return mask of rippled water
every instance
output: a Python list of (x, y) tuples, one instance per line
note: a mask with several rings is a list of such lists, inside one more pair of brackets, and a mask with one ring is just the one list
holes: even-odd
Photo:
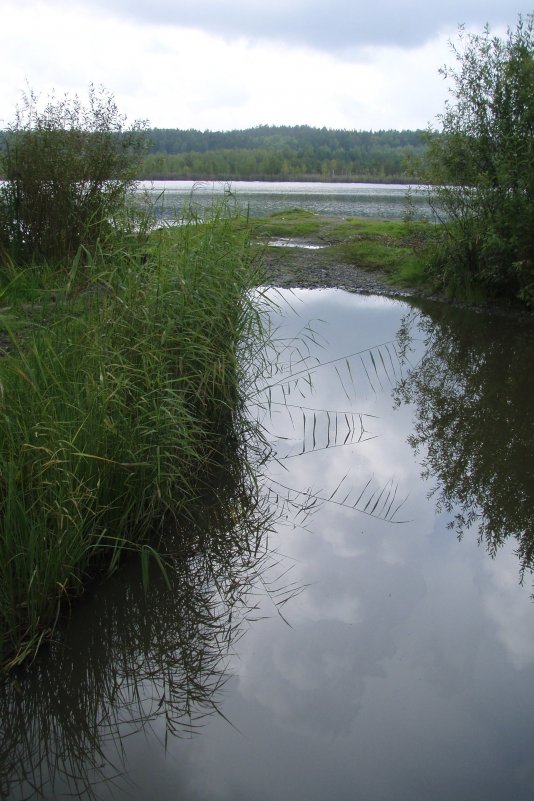
[[(235, 193), (239, 205), (253, 216), (263, 216), (292, 208), (299, 208), (325, 215), (367, 217), (402, 218), (407, 210), (407, 192), (411, 188), (405, 185), (286, 182), (252, 182), (238, 181), (227, 184), (221, 182), (156, 181), (139, 183), (139, 193), (147, 192), (150, 199), (157, 200), (162, 216), (172, 219), (191, 205), (201, 212), (203, 208), (228, 191)], [(432, 218), (426, 197), (427, 191), (425, 187), (412, 187), (410, 193), (413, 204), (413, 211), (416, 218)]]
[(278, 292), (278, 352), (265, 379), (263, 402), (257, 407), (279, 456), (262, 471), (261, 484), (274, 518), (260, 517), (244, 533), (229, 535), (237, 507), (210, 524), (229, 549), (175, 560), (172, 593), (156, 572), (148, 599), (143, 594), (137, 565), (131, 565), (75, 612), (63, 645), (21, 674), (3, 693), (0, 783), (5, 798), (66, 798), (74, 789), (84, 798), (174, 801), (296, 801), (409, 799), (413, 801), (530, 801), (534, 796), (534, 608), (532, 600), (534, 484), (532, 324), (436, 304), (406, 302), (329, 290)]

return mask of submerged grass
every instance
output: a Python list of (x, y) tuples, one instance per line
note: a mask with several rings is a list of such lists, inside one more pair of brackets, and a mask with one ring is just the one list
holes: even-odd
[(173, 231), (123, 230), (110, 252), (82, 253), (62, 276), (52, 269), (4, 270), (2, 281), (1, 339), (5, 352), (0, 361), (0, 664), (8, 669), (33, 654), (42, 641), (50, 638), (65, 602), (80, 592), (96, 574), (112, 571), (127, 550), (142, 550), (145, 558), (153, 544), (187, 514), (188, 504), (203, 491), (229, 444), (237, 444), (248, 424), (243, 413), (245, 385), (241, 371), (260, 347), (263, 317), (250, 290), (257, 283), (247, 231), (234, 223), (233, 214), (223, 207), (201, 224), (194, 221)]
[(261, 236), (282, 237), (290, 236), (295, 237), (316, 236), (321, 234), (324, 223), (315, 213), (305, 210), (297, 208), (279, 212), (275, 212), (267, 217), (263, 217), (250, 220), (249, 223), (254, 231)]

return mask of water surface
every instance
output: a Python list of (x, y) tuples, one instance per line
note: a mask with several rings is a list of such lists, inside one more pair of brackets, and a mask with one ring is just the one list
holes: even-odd
[(145, 192), (156, 205), (163, 217), (173, 219), (183, 213), (192, 204), (198, 213), (229, 191), (235, 194), (240, 208), (249, 212), (251, 216), (263, 216), (293, 208), (299, 208), (319, 214), (336, 216), (375, 217), (390, 219), (402, 219), (408, 210), (407, 195), (409, 189), (413, 205), (412, 210), (415, 218), (430, 218), (431, 214), (426, 197), (428, 190), (424, 187), (413, 187), (395, 184), (371, 184), (351, 183), (235, 181), (230, 183), (217, 182), (166, 181), (139, 182), (138, 193)]
[(229, 534), (238, 507), (210, 526), (228, 546), (226, 554), (208, 549), (176, 560), (171, 594), (156, 570), (147, 601), (135, 566), (116, 577), (77, 611), (57, 653), (27, 669), (2, 696), (1, 785), (5, 798), (41, 797), (29, 785), (41, 786), (44, 798), (64, 798), (76, 788), (84, 798), (174, 801), (296, 801), (409, 799), (413, 801), (530, 801), (534, 796), (534, 612), (532, 599), (533, 447), (533, 327), (526, 322), (443, 306), (360, 296), (334, 290), (279, 292), (280, 313), (273, 313), (278, 353), (264, 379), (263, 402), (250, 408), (261, 417), (279, 457), (260, 469), (260, 483), (275, 518), (260, 517), (244, 537)]

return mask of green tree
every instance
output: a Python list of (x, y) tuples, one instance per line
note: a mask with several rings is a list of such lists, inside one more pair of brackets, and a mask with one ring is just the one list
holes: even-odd
[(442, 74), (451, 81), (451, 98), (440, 117), (442, 134), (432, 138), (428, 156), (428, 180), (437, 186), (432, 202), (443, 223), (432, 260), (434, 272), (453, 293), (467, 294), (481, 290), (486, 296), (518, 298), (534, 304), (534, 14), (520, 19), (515, 29), (509, 30), (505, 39), (492, 36), (488, 25), (479, 36), (460, 29), (458, 45), (451, 45), (456, 65), (443, 68)]
[(78, 96), (57, 98), (52, 94), (41, 110), (38, 98), (32, 90), (23, 95), (23, 101), (5, 135), (4, 148), (1, 154), (1, 171), (7, 181), (0, 189), (0, 258), (7, 253), (18, 263), (42, 258), (62, 262), (72, 257), (82, 245), (90, 250), (110, 227), (110, 222), (123, 207), (126, 193), (133, 183), (136, 166), (145, 149), (145, 123), (138, 122), (126, 129), (124, 116), (120, 115), (113, 97), (103, 88), (90, 85), (87, 106), (82, 105)]

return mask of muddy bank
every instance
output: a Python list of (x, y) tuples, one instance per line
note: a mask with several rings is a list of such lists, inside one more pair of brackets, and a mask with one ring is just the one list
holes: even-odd
[(361, 267), (333, 257), (327, 250), (315, 249), (320, 241), (311, 239), (301, 243), (302, 246), (268, 247), (264, 251), (262, 261), (268, 283), (281, 288), (336, 288), (356, 293), (379, 295), (395, 298), (408, 298), (434, 301), (458, 307), (467, 307), (488, 313), (532, 321), (534, 315), (527, 307), (503, 305), (496, 301), (479, 304), (468, 303), (452, 299), (441, 292), (432, 291), (423, 287), (397, 286), (388, 281), (384, 272)]
[(353, 292), (401, 297), (421, 296), (421, 290), (404, 287), (396, 287), (386, 281), (383, 272), (366, 269), (338, 260), (334, 260), (322, 250), (309, 249), (309, 243), (303, 243), (303, 247), (267, 247), (263, 255), (263, 264), (268, 282), (276, 286), (284, 288), (338, 288)]

